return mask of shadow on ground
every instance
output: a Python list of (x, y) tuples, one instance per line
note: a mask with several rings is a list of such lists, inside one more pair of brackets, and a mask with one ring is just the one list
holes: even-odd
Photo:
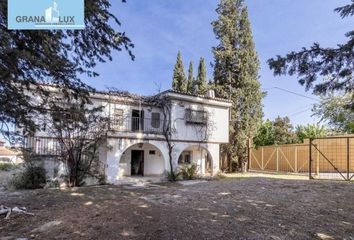
[(276, 176), (248, 175), (232, 175), (228, 178), (189, 185), (175, 183), (153, 184), (153, 187), (143, 187), (133, 188), (128, 185), (89, 187), (62, 191), (58, 190), (48, 190), (24, 191), (16, 193), (8, 193), (1, 195), (1, 204), (9, 206), (24, 206), (36, 216), (14, 215), (8, 220), (0, 219), (0, 239), (13, 239), (21, 237), (40, 239), (226, 239), (338, 239), (354, 237), (354, 184), (345, 182), (311, 181), (300, 179), (286, 179)]

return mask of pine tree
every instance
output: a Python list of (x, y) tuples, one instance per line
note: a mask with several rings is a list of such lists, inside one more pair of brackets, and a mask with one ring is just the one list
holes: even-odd
[(243, 0), (221, 0), (216, 11), (219, 16), (217, 20), (212, 23), (216, 37), (219, 41), (219, 45), (213, 48), (214, 60), (214, 77), (216, 96), (230, 99), (233, 103), (231, 114), (230, 129), (230, 139), (229, 144), (223, 147), (229, 160), (231, 171), (232, 169), (232, 163), (235, 162), (245, 170), (248, 153), (248, 139), (252, 138), (261, 119), (262, 115), (262, 106), (261, 102), (263, 95), (260, 89), (260, 84), (258, 80), (259, 62), (255, 48), (247, 10), (244, 4)]
[(198, 94), (204, 94), (207, 90), (206, 70), (205, 61), (203, 57), (201, 57), (200, 60), (198, 68), (198, 73), (196, 81), (196, 85), (198, 89)]
[(190, 62), (188, 72), (187, 90), (187, 93), (189, 93), (193, 94), (194, 90), (194, 83), (195, 79), (194, 81), (193, 70), (193, 64), (191, 60)]
[[(336, 44), (335, 47), (322, 47), (319, 43), (315, 43), (310, 47), (304, 47), (299, 51), (293, 51), (283, 56), (277, 56), (268, 60), (269, 67), (273, 71), (274, 75), (279, 76), (284, 75), (297, 76), (300, 84), (305, 86), (306, 90), (313, 89), (314, 93), (324, 95), (328, 93), (338, 92), (340, 94), (344, 92), (352, 94), (352, 101), (346, 106), (352, 108), (354, 113), (354, 76), (353, 78), (354, 69), (353, 65), (354, 59), (353, 48), (354, 50), (354, 31), (352, 27), (351, 30), (345, 34), (347, 41), (343, 43)], [(344, 6), (336, 8), (335, 11), (343, 18), (354, 17), (354, 1), (348, 1), (348, 4)], [(352, 18), (350, 22), (354, 22)]]
[(181, 91), (182, 92), (186, 92), (187, 90), (187, 82), (184, 70), (184, 68), (180, 51), (179, 51), (177, 55), (177, 60), (174, 69), (173, 75), (173, 79), (172, 86), (173, 90)]
[[(126, 49), (133, 60), (134, 58), (132, 52), (133, 44), (123, 31), (119, 31), (121, 23), (117, 17), (117, 12), (112, 9), (110, 0), (85, 0), (85, 30), (79, 31), (60, 30), (50, 31), (34, 31), (8, 30), (8, 1), (0, 1), (0, 104), (0, 133), (10, 141), (17, 132), (8, 131), (15, 125), (25, 134), (30, 134), (44, 127), (33, 120), (39, 115), (46, 115), (49, 109), (43, 107), (36, 101), (31, 101), (31, 95), (41, 97), (45, 103), (52, 96), (52, 92), (44, 88), (42, 84), (54, 84), (58, 87), (68, 100), (74, 99), (89, 102), (89, 93), (94, 90), (81, 79), (98, 76), (96, 65), (102, 62), (110, 61), (115, 53)], [(30, 87), (32, 94), (27, 94)]]

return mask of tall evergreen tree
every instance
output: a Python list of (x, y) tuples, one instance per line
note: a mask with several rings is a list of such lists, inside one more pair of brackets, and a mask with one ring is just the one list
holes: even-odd
[(295, 143), (297, 142), (296, 135), (294, 131), (294, 128), (290, 121), (289, 117), (286, 117), (288, 116), (282, 117), (278, 116), (272, 123), (273, 124), (274, 134), (274, 144), (278, 145)]
[(193, 68), (193, 64), (191, 60), (190, 62), (188, 72), (187, 90), (188, 93), (193, 93), (194, 91), (194, 83)]
[(175, 65), (173, 75), (173, 79), (172, 86), (173, 90), (175, 90), (185, 92), (187, 91), (187, 80), (185, 75), (183, 63), (180, 51), (178, 51), (176, 64)]
[(217, 20), (212, 23), (216, 37), (219, 41), (219, 45), (213, 48), (214, 60), (214, 76), (216, 95), (225, 98), (230, 99), (233, 103), (231, 114), (230, 129), (230, 143), (222, 148), (227, 153), (231, 168), (233, 162), (235, 162), (245, 170), (248, 153), (248, 139), (252, 138), (255, 132), (257, 125), (260, 121), (262, 116), (262, 106), (261, 102), (263, 97), (258, 79), (259, 63), (256, 51), (250, 24), (248, 17), (248, 12), (243, 0), (221, 0), (216, 10), (219, 16)]
[(198, 89), (198, 94), (204, 94), (207, 90), (206, 70), (205, 61), (203, 57), (201, 57), (200, 60), (198, 68), (198, 73), (196, 81), (196, 85)]

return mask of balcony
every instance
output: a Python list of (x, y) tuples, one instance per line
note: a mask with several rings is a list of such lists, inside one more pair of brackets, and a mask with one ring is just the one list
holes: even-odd
[(125, 118), (122, 118), (112, 119), (110, 123), (110, 129), (111, 131), (122, 132), (132, 132), (158, 134), (162, 134), (163, 132), (163, 127), (164, 121), (159, 119), (142, 118), (138, 117), (129, 117)]
[[(159, 119), (155, 119), (134, 117), (128, 117), (126, 118), (122, 118), (114, 119), (110, 121), (110, 131), (114, 133), (115, 132), (139, 133), (154, 134), (163, 134), (163, 127), (164, 121)], [(60, 150), (61, 146), (57, 138), (50, 136), (38, 136), (34, 137), (26, 136), (24, 140), (22, 147), (28, 150), (37, 155), (42, 156), (59, 156), (61, 152)]]

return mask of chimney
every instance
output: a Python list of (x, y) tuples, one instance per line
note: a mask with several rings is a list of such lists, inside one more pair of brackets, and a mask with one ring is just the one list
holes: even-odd
[(209, 90), (205, 93), (205, 97), (210, 98), (215, 98), (215, 91), (210, 89), (211, 90)]

